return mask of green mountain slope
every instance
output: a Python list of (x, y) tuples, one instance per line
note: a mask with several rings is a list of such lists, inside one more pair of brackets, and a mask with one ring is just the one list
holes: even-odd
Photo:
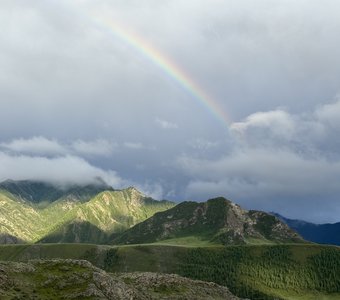
[[(173, 202), (165, 201), (157, 201), (144, 196), (144, 195), (134, 188), (129, 188), (125, 190), (101, 193), (89, 201), (75, 206), (70, 206), (70, 210), (63, 216), (63, 220), (56, 222), (53, 229), (39, 241), (42, 242), (55, 242), (53, 243), (63, 242), (108, 243), (108, 236), (113, 236), (150, 217), (157, 212), (165, 210), (174, 206)], [(53, 217), (58, 216), (62, 205), (59, 205), (53, 207), (57, 212)]]
[(232, 293), (242, 298), (246, 298), (256, 300), (273, 299), (298, 300), (331, 300), (340, 299), (340, 251), (338, 247), (304, 244), (264, 245), (238, 246), (198, 247), (200, 248), (154, 245), (108, 246), (78, 244), (46, 244), (42, 245), (6, 245), (0, 246), (0, 261), (26, 261), (32, 259), (51, 259), (58, 258), (85, 259), (108, 272), (118, 273), (127, 272), (148, 272), (173, 273), (190, 278), (214, 282), (228, 287)]
[(340, 222), (334, 223), (317, 224), (301, 220), (291, 219), (286, 218), (278, 214), (272, 213), (276, 216), (288, 225), (288, 226), (296, 231), (307, 240), (315, 243), (336, 245), (340, 246)]
[(12, 239), (7, 240), (3, 240), (3, 242), (14, 242), (18, 239), (26, 242), (35, 240), (39, 238), (39, 234), (37, 233), (37, 229), (40, 225), (42, 221), (41, 217), (38, 211), (29, 204), (24, 201), (16, 199), (8, 193), (0, 192), (0, 234), (3, 236), (12, 236)]
[(162, 241), (187, 238), (189, 237), (198, 240), (227, 245), (232, 244), (263, 243), (272, 243), (303, 242), (302, 238), (276, 217), (266, 213), (258, 211), (247, 211), (235, 204), (224, 198), (215, 198), (203, 203), (189, 202), (184, 202), (179, 204), (173, 208), (163, 212), (157, 213), (149, 219), (133, 227), (114, 239), (114, 243), (121, 244), (131, 244), (150, 243)]
[[(73, 187), (64, 191), (59, 199), (54, 199), (56, 195), (49, 197), (46, 201), (39, 197), (49, 190), (48, 186), (34, 182), (30, 188), (28, 182), (10, 182), (10, 190), (4, 190), (8, 180), (0, 191), (0, 242), (7, 243), (14, 243), (22, 241), (31, 243), (36, 242), (62, 242), (95, 243), (106, 243), (117, 234), (150, 217), (157, 212), (165, 210), (174, 206), (173, 202), (163, 201), (157, 201), (147, 197), (134, 188), (115, 191), (111, 189), (103, 191), (104, 185), (97, 186)], [(43, 187), (41, 193), (37, 189), (38, 185)], [(24, 194), (34, 190), (32, 196)], [(13, 190), (15, 186), (21, 186), (17, 191)], [(89, 195), (95, 195), (91, 199)]]

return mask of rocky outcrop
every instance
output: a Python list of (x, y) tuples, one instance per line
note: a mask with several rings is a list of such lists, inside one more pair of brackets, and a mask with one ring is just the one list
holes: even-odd
[(220, 197), (202, 203), (192, 202), (182, 202), (175, 207), (166, 211), (157, 213), (152, 217), (126, 231), (114, 240), (113, 243), (122, 244), (127, 244), (150, 243), (170, 239), (186, 237), (193, 237), (210, 242), (218, 243), (226, 245), (234, 244), (245, 244), (253, 241), (260, 242), (286, 243), (287, 242), (303, 242), (303, 240), (296, 232), (292, 230), (284, 223), (273, 215), (258, 211), (248, 211), (243, 209), (239, 206), (224, 198)]
[(134, 299), (138, 300), (163, 299), (224, 299), (237, 300), (239, 298), (232, 295), (227, 288), (216, 284), (207, 282), (190, 280), (176, 275), (149, 273), (142, 273), (110, 274), (92, 265), (87, 261), (81, 260), (33, 260), (26, 263), (16, 263), (12, 262), (4, 263), (0, 263), (0, 299), (99, 299), (113, 299), (117, 300)]
[(117, 277), (124, 280), (127, 284), (135, 289), (143, 295), (147, 297), (146, 299), (197, 299), (215, 299), (234, 300), (241, 299), (231, 294), (227, 287), (220, 286), (214, 283), (188, 279), (174, 274), (146, 273), (123, 273)]

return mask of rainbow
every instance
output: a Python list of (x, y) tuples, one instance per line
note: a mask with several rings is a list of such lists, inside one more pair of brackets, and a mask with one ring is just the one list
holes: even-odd
[(149, 43), (143, 38), (130, 30), (127, 29), (127, 26), (123, 26), (116, 21), (97, 16), (92, 13), (84, 12), (87, 16), (99, 30), (108, 32), (110, 34), (119, 39), (143, 55), (148, 60), (157, 66), (169, 77), (175, 82), (177, 83), (195, 99), (205, 106), (218, 120), (228, 127), (231, 122), (231, 119), (225, 111), (213, 97), (211, 96), (201, 87), (181, 68), (172, 60)]

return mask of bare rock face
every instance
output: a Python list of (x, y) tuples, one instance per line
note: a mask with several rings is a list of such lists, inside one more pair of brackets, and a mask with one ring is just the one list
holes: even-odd
[(212, 299), (236, 300), (241, 298), (239, 298), (230, 293), (230, 291), (225, 287), (220, 286), (214, 283), (188, 279), (174, 274), (146, 273), (124, 273), (119, 275), (119, 278), (123, 279), (129, 286), (132, 286), (148, 299), (171, 299), (175, 300), (184, 299)]
[(161, 299), (219, 299), (234, 300), (239, 299), (231, 294), (227, 288), (213, 283), (192, 280), (175, 275), (151, 273), (142, 273), (110, 274), (100, 269), (95, 267), (88, 262), (83, 260), (69, 260), (33, 260), (26, 263), (18, 263), (12, 262), (0, 263), (0, 299), (99, 299), (110, 299), (119, 300), (134, 299), (138, 300)]

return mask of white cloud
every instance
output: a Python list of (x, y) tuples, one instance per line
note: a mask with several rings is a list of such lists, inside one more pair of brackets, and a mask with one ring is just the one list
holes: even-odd
[(159, 200), (163, 199), (163, 189), (161, 185), (157, 183), (135, 183), (134, 186), (144, 194), (155, 199), (159, 199)]
[(60, 186), (75, 184), (84, 185), (98, 182), (98, 177), (114, 188), (118, 189), (125, 188), (129, 186), (134, 186), (146, 195), (155, 199), (162, 199), (163, 195), (163, 189), (160, 184), (147, 182), (146, 180), (139, 182), (132, 180), (122, 178), (116, 171), (110, 169), (106, 170), (93, 165), (84, 159), (73, 155), (69, 155), (54, 157), (36, 156), (21, 154), (9, 154), (0, 151), (0, 182), (8, 179), (17, 180), (33, 180), (51, 183)]
[(178, 129), (178, 125), (175, 123), (170, 122), (165, 120), (159, 119), (161, 118), (156, 118), (155, 122), (163, 129)]
[(332, 103), (319, 106), (315, 109), (304, 113), (289, 113), (281, 109), (265, 112), (257, 112), (250, 115), (242, 121), (232, 123), (230, 127), (230, 133), (234, 141), (234, 146), (237, 147), (241, 145), (248, 147), (283, 147), (288, 148), (294, 151), (304, 151), (305, 153), (314, 152), (323, 152), (326, 150), (334, 155), (338, 152), (339, 145), (337, 142), (337, 138), (340, 128), (340, 99)]
[(101, 139), (90, 141), (85, 141), (79, 139), (73, 142), (69, 143), (62, 143), (55, 139), (50, 139), (40, 136), (38, 137), (13, 139), (11, 141), (0, 144), (0, 149), (6, 150), (12, 153), (23, 154), (49, 156), (71, 155), (90, 156), (110, 156), (118, 145), (117, 143), (111, 142), (107, 140)]
[(325, 123), (325, 124), (331, 126), (334, 130), (334, 128), (339, 130), (340, 128), (340, 98), (338, 97), (339, 99), (335, 102), (321, 106), (315, 111), (315, 114), (319, 121)]
[(118, 176), (116, 172), (112, 170), (106, 170), (93, 166), (84, 159), (74, 156), (67, 156), (51, 158), (40, 156), (12, 155), (0, 152), (0, 163), (1, 167), (0, 172), (0, 180), (2, 181), (7, 179), (20, 180), (36, 180), (55, 183), (58, 184), (68, 184), (72, 183), (81, 184), (86, 184), (96, 182), (98, 177), (102, 178), (107, 183), (114, 187), (121, 187), (125, 181)]
[(280, 137), (288, 138), (292, 136), (295, 132), (295, 122), (293, 116), (285, 111), (277, 109), (277, 110), (265, 112), (257, 112), (247, 117), (245, 121), (232, 123), (230, 127), (231, 130), (239, 133), (244, 134), (248, 130), (253, 129), (257, 129), (262, 130), (269, 129), (275, 136)]
[(89, 141), (78, 140), (72, 143), (71, 148), (77, 153), (81, 155), (98, 156), (110, 156), (113, 152), (118, 146), (117, 143), (115, 143), (102, 139), (97, 139), (99, 140)]
[(42, 136), (33, 137), (28, 139), (19, 138), (6, 143), (0, 143), (0, 147), (7, 150), (18, 153), (34, 154), (51, 155), (62, 155), (67, 153), (68, 149), (64, 146), (60, 144), (57, 140), (53, 139), (48, 139)]
[(207, 150), (212, 148), (216, 148), (219, 144), (219, 142), (215, 141), (210, 141), (202, 138), (199, 138), (192, 140), (187, 143), (193, 148), (197, 150)]
[(123, 143), (124, 147), (125, 147), (129, 149), (136, 149), (134, 150), (144, 149), (145, 147), (142, 143), (136, 142), (125, 142)]
[[(328, 161), (321, 157), (305, 158), (287, 149), (283, 150), (275, 149), (245, 149), (237, 151), (228, 156), (212, 161), (183, 157), (178, 160), (183, 168), (191, 174), (195, 174), (199, 178), (215, 181), (223, 178), (236, 179), (241, 179), (238, 181), (255, 187), (266, 186), (259, 183), (267, 183), (269, 188), (275, 187), (275, 189), (281, 187), (280, 193), (284, 191), (302, 193), (310, 191), (315, 192), (323, 185), (328, 186), (327, 192), (336, 189), (340, 191), (340, 185), (334, 184), (340, 174), (340, 161)], [(241, 188), (240, 193), (244, 193)]]

